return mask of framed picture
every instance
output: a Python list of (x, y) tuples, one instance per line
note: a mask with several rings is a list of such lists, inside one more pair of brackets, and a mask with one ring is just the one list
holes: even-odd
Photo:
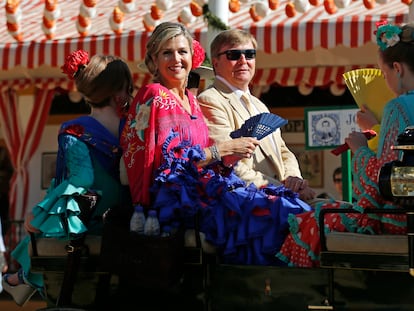
[(325, 108), (327, 107), (318, 108), (313, 107), (311, 108), (306, 108), (305, 115), (305, 127), (307, 131), (305, 135), (307, 147), (313, 149), (330, 149), (342, 144), (350, 132), (360, 130), (356, 122), (356, 114), (358, 110), (357, 108), (349, 107), (333, 107)]
[(324, 184), (323, 175), (323, 150), (306, 150), (304, 144), (290, 144), (289, 148), (296, 156), (298, 160), (302, 175), (304, 179), (308, 180), (310, 187), (315, 188), (323, 188)]
[(55, 177), (56, 163), (57, 152), (45, 152), (47, 153), (42, 153), (41, 164), (41, 188), (43, 189), (47, 189), (50, 185), (51, 180)]

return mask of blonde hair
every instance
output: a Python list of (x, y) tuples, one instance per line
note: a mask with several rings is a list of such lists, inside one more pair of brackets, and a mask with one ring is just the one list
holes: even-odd
[(255, 50), (257, 47), (257, 42), (253, 35), (246, 31), (239, 29), (231, 29), (229, 30), (225, 30), (221, 32), (215, 37), (211, 43), (210, 47), (211, 57), (217, 57), (217, 54), (220, 53), (223, 46), (227, 46), (232, 47), (245, 44), (252, 43)]
[(193, 39), (191, 35), (188, 31), (183, 25), (179, 23), (169, 22), (165, 22), (160, 24), (155, 28), (148, 41), (146, 47), (145, 63), (150, 73), (154, 76), (154, 80), (158, 80), (158, 70), (155, 64), (154, 59), (158, 54), (160, 50), (165, 43), (169, 40), (175, 37), (182, 35), (187, 39), (190, 47), (191, 55), (193, 55), (193, 47), (192, 45)]
[(75, 77), (76, 86), (79, 92), (83, 94), (88, 104), (95, 107), (101, 107), (109, 105), (110, 99), (113, 95), (127, 87), (132, 93), (133, 84), (131, 72), (127, 64), (119, 57), (108, 55), (94, 55), (90, 60), (88, 64), (79, 69)]

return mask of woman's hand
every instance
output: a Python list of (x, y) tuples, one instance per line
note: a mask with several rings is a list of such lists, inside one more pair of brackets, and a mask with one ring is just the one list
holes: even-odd
[(368, 146), (367, 139), (365, 135), (363, 133), (353, 131), (355, 132), (350, 133), (346, 139), (345, 137), (345, 143), (347, 143), (350, 149), (353, 153), (359, 148), (361, 147)]
[(253, 154), (256, 148), (259, 144), (259, 142), (256, 138), (248, 137), (242, 137), (233, 139), (223, 142), (218, 143), (217, 146), (221, 157), (230, 156), (234, 156), (240, 158), (250, 158)]
[(372, 129), (373, 126), (379, 123), (374, 114), (368, 107), (364, 105), (361, 108), (356, 114), (356, 122), (361, 129), (363, 131)]
[(219, 143), (218, 142), (217, 147), (221, 156), (223, 164), (229, 167), (235, 165), (240, 159), (245, 158), (251, 158), (256, 148), (259, 144), (259, 142), (256, 138), (248, 137), (242, 137)]
[(32, 213), (29, 213), (25, 219), (24, 223), (24, 227), (27, 232), (32, 233), (39, 233), (40, 231), (36, 228), (31, 225), (30, 222), (33, 220), (34, 216)]

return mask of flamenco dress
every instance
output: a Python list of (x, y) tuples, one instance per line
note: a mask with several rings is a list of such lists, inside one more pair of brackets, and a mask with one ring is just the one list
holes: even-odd
[[(36, 205), (32, 210), (34, 217), (30, 224), (41, 231), (36, 237), (54, 238), (65, 240), (75, 239), (84, 233), (96, 235), (101, 235), (103, 225), (102, 216), (108, 209), (119, 208), (130, 204), (129, 187), (122, 186), (119, 180), (119, 163), (122, 153), (119, 143), (119, 138), (114, 136), (94, 118), (87, 116), (83, 116), (62, 124), (58, 137), (58, 148), (56, 170), (56, 174), (43, 200)], [(17, 246), (11, 254), (20, 264), (24, 271), (25, 281), (42, 292), (43, 286), (43, 279), (42, 274), (30, 272), (31, 263), (29, 254), (30, 236), (26, 236)], [(81, 211), (76, 199), (79, 194), (83, 194), (94, 191), (99, 197), (96, 207), (88, 224), (83, 223), (79, 217)], [(120, 131), (124, 123), (120, 122)]]
[[(414, 101), (414, 94), (410, 93), (398, 97), (390, 101), (384, 108), (380, 134), (378, 141), (378, 148), (376, 152), (367, 147), (360, 147), (353, 155), (351, 164), (353, 179), (353, 195), (356, 199), (355, 204), (336, 202), (324, 204), (317, 204), (314, 211), (296, 215), (289, 215), (289, 222), (290, 232), (277, 255), (278, 258), (290, 266), (307, 267), (319, 267), (320, 244), (318, 218), (320, 210), (324, 208), (352, 208), (358, 211), (363, 212), (365, 208), (381, 208), (385, 209), (397, 207), (394, 202), (388, 201), (381, 195), (377, 180), (379, 171), (384, 164), (399, 159), (399, 154), (397, 150), (393, 150), (392, 146), (396, 144), (398, 135), (409, 125), (414, 124), (414, 112), (412, 108)], [(406, 215), (388, 214), (377, 215), (364, 213), (360, 214), (342, 214), (330, 214), (325, 216), (325, 221), (323, 230), (327, 233), (332, 231), (371, 234), (406, 234)]]
[(191, 113), (183, 109), (174, 93), (159, 83), (154, 83), (142, 87), (137, 94), (129, 110), (125, 127), (121, 139), (121, 145), (125, 151), (124, 156), (133, 203), (158, 210), (161, 226), (179, 223), (186, 228), (194, 228), (195, 216), (199, 217), (200, 229), (206, 236), (207, 241), (215, 246), (224, 262), (246, 264), (271, 265), (279, 263), (275, 255), (288, 231), (287, 218), (289, 213), (297, 214), (311, 208), (299, 199), (296, 193), (291, 192), (283, 187), (270, 186), (259, 189), (252, 185), (247, 185), (233, 173), (232, 169), (225, 168), (219, 162), (201, 169), (195, 164), (206, 157), (203, 149), (215, 143), (209, 138), (208, 129), (199, 105), (194, 95), (187, 91)]
[(259, 189), (252, 184), (248, 185), (234, 174), (233, 170), (223, 167), (221, 163), (216, 163), (205, 168), (198, 168), (196, 162), (205, 159), (205, 155), (200, 146), (191, 146), (186, 142), (182, 142), (173, 148), (168, 146), (178, 134), (173, 132), (166, 141), (163, 151), (165, 162), (157, 171), (154, 184), (151, 190), (155, 198), (153, 206), (159, 213), (159, 219), (162, 226), (178, 223), (182, 223), (186, 228), (194, 228), (194, 217), (199, 217), (200, 226), (199, 230), (204, 233), (208, 242), (215, 246), (223, 263), (236, 264), (269, 265), (279, 265), (280, 263), (275, 257), (288, 231), (288, 214), (296, 214), (311, 209), (307, 204), (299, 199), (297, 194), (281, 186), (270, 185)]

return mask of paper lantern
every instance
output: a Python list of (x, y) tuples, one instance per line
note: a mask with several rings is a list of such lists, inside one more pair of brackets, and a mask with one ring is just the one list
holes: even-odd
[(368, 9), (373, 9), (375, 6), (375, 0), (363, 0), (363, 2), (364, 6)]
[(230, 0), (229, 3), (229, 8), (230, 12), (235, 13), (239, 11), (240, 9), (240, 1), (238, 0)]
[(152, 32), (155, 28), (158, 23), (153, 19), (150, 13), (146, 13), (143, 18), (143, 23), (144, 27), (147, 32)]
[(277, 0), (268, 0), (268, 5), (271, 10), (276, 10), (279, 6), (279, 1)]
[(80, 5), (80, 9), (79, 14), (85, 17), (92, 18), (94, 18), (96, 15), (96, 11), (95, 4), (96, 6), (96, 1), (86, 0), (84, 0), (82, 4)]
[(203, 14), (203, 10), (201, 6), (197, 3), (194, 1), (193, 0), (190, 4), (190, 9), (192, 14), (196, 17), (198, 17), (202, 15)]
[(304, 13), (309, 9), (310, 5), (308, 0), (295, 0), (294, 2), (294, 6), (297, 12)]
[(151, 16), (154, 20), (158, 20), (162, 18), (163, 17), (163, 13), (162, 10), (158, 8), (156, 4), (153, 4), (151, 7)]
[(6, 13), (6, 25), (9, 33), (14, 39), (18, 41), (22, 41), (22, 36), (20, 31), (21, 29), (20, 24), (22, 17), (22, 15), (20, 7), (20, 1), (16, 0), (7, 0), (6, 3), (5, 7)]
[(57, 0), (47, 0), (45, 3), (45, 7), (43, 13), (42, 23), (41, 27), (47, 38), (48, 39), (53, 39), (55, 35), (56, 29), (56, 21), (57, 19), (60, 15), (60, 11), (57, 5)]
[(113, 11), (109, 19), (110, 26), (113, 31), (117, 34), (121, 34), (123, 30), (124, 12), (117, 6), (115, 6)]
[(156, 2), (155, 2), (158, 8), (159, 8), (164, 11), (166, 11), (171, 8), (173, 4), (171, 0), (156, 0)]
[(129, 13), (133, 12), (136, 8), (136, 5), (134, 0), (119, 0), (118, 3), (118, 7), (122, 12), (123, 13)]
[(250, 6), (249, 12), (251, 17), (254, 22), (260, 21), (263, 18), (257, 14), (255, 5), (254, 4)]
[(343, 85), (339, 85), (335, 83), (332, 83), (330, 86), (330, 91), (333, 95), (338, 96), (339, 96), (343, 95), (346, 89), (347, 88)]
[(257, 15), (262, 18), (266, 17), (269, 11), (268, 5), (262, 2), (260, 2), (255, 4), (255, 10)]
[(186, 25), (192, 23), (194, 20), (195, 22), (195, 17), (192, 13), (189, 7), (184, 7), (181, 11), (179, 15), (180, 22), (181, 22)]
[(296, 15), (296, 11), (295, 7), (293, 3), (290, 2), (286, 4), (285, 9), (285, 13), (287, 17), (291, 18), (295, 16)]
[(333, 0), (324, 0), (324, 4), (325, 10), (328, 14), (335, 14), (337, 11), (338, 10)]
[(310, 95), (313, 91), (313, 87), (304, 82), (301, 82), (298, 87), (298, 90), (300, 94), (305, 96)]
[(350, 5), (351, 1), (352, 0), (334, 0), (334, 2), (337, 7), (338, 8), (342, 9), (345, 8)]
[(87, 36), (89, 31), (91, 27), (91, 23), (90, 18), (79, 14), (77, 19), (76, 26), (77, 30), (81, 37)]

